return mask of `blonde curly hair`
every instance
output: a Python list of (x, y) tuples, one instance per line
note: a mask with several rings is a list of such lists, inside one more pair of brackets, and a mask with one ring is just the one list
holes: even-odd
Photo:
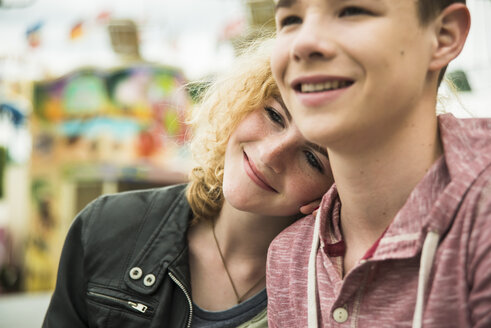
[(247, 115), (261, 106), (268, 99), (272, 97), (279, 97), (279, 91), (273, 79), (270, 67), (270, 58), (272, 38), (257, 40), (246, 48), (238, 58), (231, 69), (213, 82), (207, 89), (201, 99), (200, 104), (193, 109), (188, 120), (192, 134), (190, 145), (194, 160), (197, 164), (190, 173), (190, 180), (186, 192), (186, 196), (194, 215), (193, 222), (200, 220), (211, 220), (217, 217), (222, 207), (224, 201), (222, 188), (224, 168), (224, 161), (228, 140), (237, 126)]

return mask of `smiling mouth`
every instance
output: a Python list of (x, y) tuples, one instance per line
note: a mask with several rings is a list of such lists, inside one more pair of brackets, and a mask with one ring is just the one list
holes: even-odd
[(276, 190), (271, 186), (267, 183), (265, 178), (257, 169), (252, 161), (250, 161), (246, 153), (244, 152), (243, 151), (244, 161), (244, 168), (246, 173), (253, 182), (261, 188), (265, 190), (270, 191), (277, 193), (279, 192)]
[(340, 89), (346, 88), (352, 85), (355, 82), (348, 80), (331, 80), (333, 81), (328, 81), (316, 83), (299, 83), (294, 86), (294, 90), (304, 93), (310, 93), (330, 91)]

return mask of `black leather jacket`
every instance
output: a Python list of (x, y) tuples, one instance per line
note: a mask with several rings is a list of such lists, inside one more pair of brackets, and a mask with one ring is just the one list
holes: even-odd
[(158, 189), (123, 193), (101, 197), (90, 204), (77, 216), (70, 228), (63, 249), (58, 274), (57, 283), (42, 327), (173, 327), (189, 327), (191, 323), (192, 309), (187, 239), (186, 234), (191, 213), (190, 208), (184, 194), (185, 184)]

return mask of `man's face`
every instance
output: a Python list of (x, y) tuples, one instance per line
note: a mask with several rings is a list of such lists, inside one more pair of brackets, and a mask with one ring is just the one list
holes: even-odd
[(431, 23), (424, 27), (420, 24), (417, 14), (416, 1), (409, 0), (280, 0), (276, 10), (277, 39), (271, 62), (273, 73), (285, 101), (302, 134), (308, 139), (324, 146), (360, 144), (371, 138), (382, 139), (408, 121), (408, 115), (414, 115), (423, 98), (427, 81), (428, 65), (436, 45), (434, 29)]

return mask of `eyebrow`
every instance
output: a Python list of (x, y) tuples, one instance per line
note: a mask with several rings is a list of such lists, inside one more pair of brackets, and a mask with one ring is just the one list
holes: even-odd
[(298, 1), (296, 0), (279, 0), (276, 6), (275, 7), (275, 11), (279, 9), (280, 8), (284, 7), (288, 8), (293, 6)]
[(281, 97), (274, 96), (273, 98), (280, 104), (285, 112), (288, 119), (290, 122), (292, 119), (292, 117), (287, 107), (283, 101)]
[(317, 144), (307, 141), (306, 140), (306, 144), (313, 149), (323, 155), (329, 160), (329, 157), (327, 152), (327, 148), (321, 146)]
[[(327, 151), (327, 148), (321, 146), (317, 144), (313, 143), (309, 141), (306, 141), (307, 146), (308, 146), (318, 152), (325, 156), (328, 160), (329, 158)], [(288, 109), (281, 98), (279, 97), (274, 97), (274, 98), (283, 108), (289, 121), (293, 120), (292, 119), (292, 117)]]
[[(298, 1), (299, 0), (278, 0), (278, 2), (275, 7), (275, 11), (279, 9), (280, 8), (289, 8), (294, 6)], [(346, 2), (350, 0), (348, 0), (341, 0), (341, 2)]]

